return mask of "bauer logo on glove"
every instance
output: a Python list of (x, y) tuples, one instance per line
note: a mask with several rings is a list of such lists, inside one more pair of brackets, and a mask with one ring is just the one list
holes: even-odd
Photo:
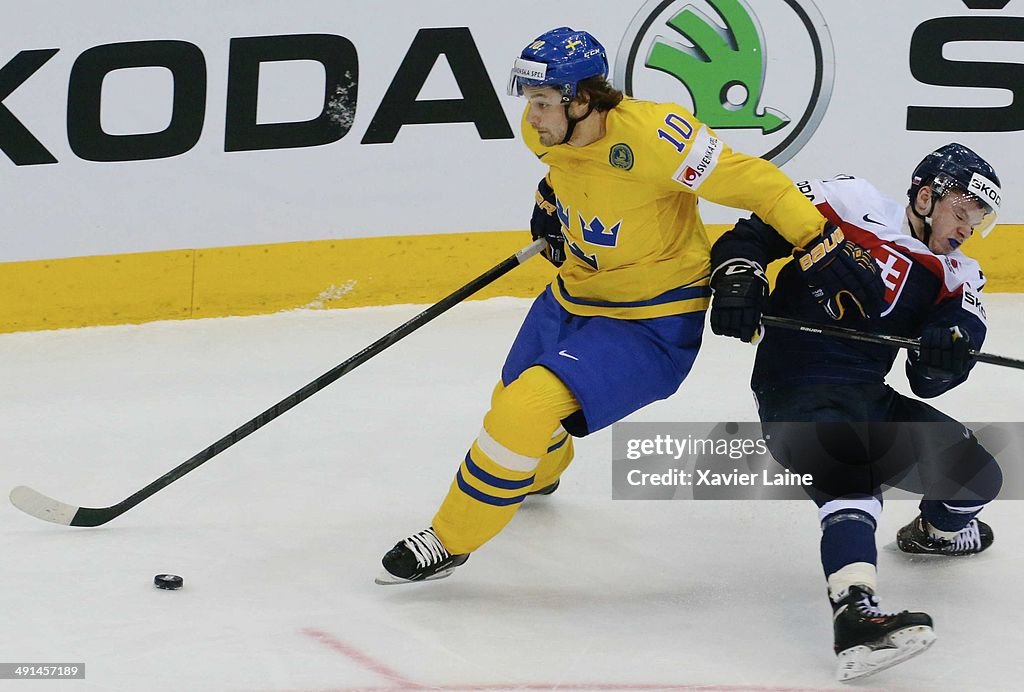
[[(826, 261), (825, 263), (831, 262), (834, 257), (833, 252), (845, 241), (845, 237), (841, 229), (833, 226), (834, 230), (830, 233), (825, 235), (805, 252), (797, 256), (800, 268), (804, 271), (811, 271), (815, 264), (821, 262)], [(826, 225), (826, 233), (828, 228)]]
[(869, 253), (863, 248), (845, 238), (840, 228), (829, 222), (826, 226), (821, 239), (806, 249), (795, 250), (794, 255), (815, 299), (833, 320), (841, 320), (851, 308), (855, 315), (864, 318), (878, 317), (884, 306), (885, 287), (880, 277), (877, 265)]

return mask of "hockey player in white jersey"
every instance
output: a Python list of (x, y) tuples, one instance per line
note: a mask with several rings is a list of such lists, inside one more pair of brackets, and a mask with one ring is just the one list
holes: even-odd
[[(911, 466), (919, 472), (920, 515), (898, 531), (897, 545), (903, 552), (955, 556), (979, 553), (993, 544), (993, 530), (976, 516), (997, 495), (1003, 479), (997, 463), (966, 427), (921, 401), (898, 393), (885, 382), (899, 349), (798, 331), (776, 329), (765, 332), (759, 345), (751, 383), (770, 450), (780, 463), (797, 473), (812, 473), (821, 530), (821, 559), (834, 615), (834, 648), (838, 658), (837, 678), (846, 681), (885, 669), (924, 651), (935, 639), (931, 616), (921, 612), (886, 613), (877, 602), (877, 549), (874, 535), (882, 507), (881, 487), (905, 477)], [(969, 351), (980, 348), (986, 333), (986, 317), (979, 294), (986, 280), (978, 264), (961, 251), (961, 245), (976, 232), (985, 235), (993, 227), (1001, 200), (1000, 182), (991, 166), (967, 147), (951, 143), (926, 156), (913, 173), (907, 204), (885, 197), (866, 181), (848, 175), (797, 184), (801, 190), (847, 239), (866, 249), (878, 266), (886, 295), (881, 315), (868, 319), (852, 297), (840, 294), (828, 302), (828, 309), (841, 325), (861, 331), (920, 338), (920, 351), (909, 353), (905, 369), (914, 394), (931, 398), (965, 382), (974, 363)], [(712, 248), (712, 331), (755, 343), (761, 336), (762, 313), (810, 322), (825, 322), (794, 262), (782, 269), (770, 297), (764, 269), (770, 261), (789, 255), (792, 247), (756, 215), (727, 232)]]

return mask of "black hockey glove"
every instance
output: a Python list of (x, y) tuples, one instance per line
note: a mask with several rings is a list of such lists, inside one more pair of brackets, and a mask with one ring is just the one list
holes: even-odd
[(757, 343), (761, 335), (761, 318), (768, 301), (768, 282), (761, 266), (750, 260), (737, 258), (724, 262), (713, 270), (710, 281), (713, 295), (710, 312), (710, 322), (712, 330), (715, 334), (734, 337), (748, 343)]
[(962, 376), (972, 368), (975, 361), (970, 353), (971, 347), (970, 335), (956, 326), (928, 325), (921, 331), (920, 348), (914, 365), (927, 367), (929, 374), (944, 379), (953, 379)]
[(536, 201), (531, 220), (531, 234), (534, 239), (544, 238), (549, 246), (544, 253), (545, 258), (557, 267), (561, 266), (566, 259), (564, 238), (562, 226), (557, 214), (555, 196), (553, 190), (545, 178), (541, 178), (535, 197)]
[(883, 308), (885, 288), (879, 275), (877, 264), (866, 250), (845, 238), (840, 228), (829, 222), (825, 227), (822, 238), (805, 249), (795, 250), (794, 255), (815, 299), (834, 320), (841, 320), (850, 308), (863, 319), (877, 317)]

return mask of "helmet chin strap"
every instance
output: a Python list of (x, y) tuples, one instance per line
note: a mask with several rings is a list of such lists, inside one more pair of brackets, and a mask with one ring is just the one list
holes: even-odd
[(930, 206), (927, 214), (923, 215), (917, 212), (915, 204), (909, 205), (911, 211), (916, 217), (922, 221), (922, 240), (926, 246), (929, 244), (932, 233), (932, 216), (935, 210), (936, 200), (934, 194), (931, 199)]
[(565, 136), (563, 138), (561, 144), (567, 144), (573, 135), (577, 123), (587, 118), (593, 112), (594, 108), (593, 104), (588, 105), (588, 108), (586, 112), (581, 118), (575, 119), (570, 116), (569, 113), (571, 102), (564, 105), (566, 118), (568, 123)]

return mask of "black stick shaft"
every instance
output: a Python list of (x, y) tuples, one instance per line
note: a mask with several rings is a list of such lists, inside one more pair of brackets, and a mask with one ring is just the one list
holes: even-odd
[(275, 404), (135, 493), (113, 506), (100, 509), (81, 507), (72, 521), (72, 526), (96, 526), (115, 518), (211, 459), (364, 363), (518, 266), (543, 249), (545, 240), (537, 240), (449, 295), (311, 382)]
[[(920, 348), (919, 340), (898, 336), (867, 333), (843, 327), (807, 323), (792, 319), (772, 316), (764, 316), (761, 321), (766, 325), (865, 342), (898, 347), (916, 351)], [(970, 353), (980, 362), (1018, 369), (1024, 369), (1024, 360), (1016, 359), (972, 350)]]

